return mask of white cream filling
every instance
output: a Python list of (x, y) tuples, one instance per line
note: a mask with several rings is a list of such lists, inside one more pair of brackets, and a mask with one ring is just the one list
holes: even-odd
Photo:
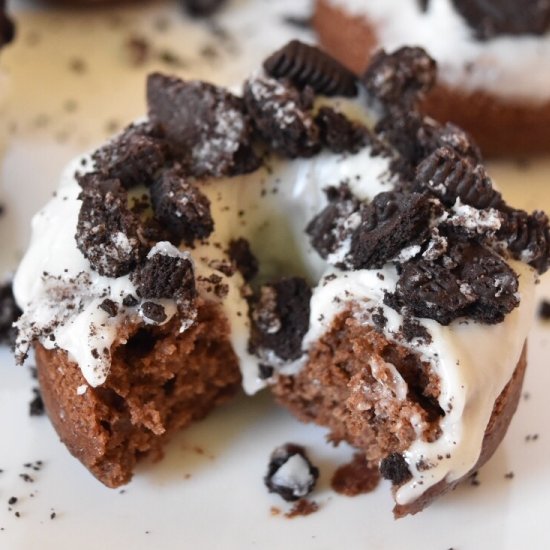
[(422, 46), (437, 60), (439, 68), (439, 79), (445, 84), (467, 91), (486, 91), (500, 98), (537, 103), (550, 102), (550, 33), (540, 36), (500, 36), (487, 41), (479, 41), (474, 38), (472, 29), (454, 8), (451, 0), (430, 0), (428, 12), (422, 13), (417, 0), (326, 0), (329, 4), (342, 9), (354, 16), (366, 17), (374, 24), (380, 47), (390, 51), (403, 46)]

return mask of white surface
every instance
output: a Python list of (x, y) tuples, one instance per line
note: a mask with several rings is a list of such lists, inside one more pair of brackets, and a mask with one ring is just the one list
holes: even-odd
[[(163, 463), (143, 465), (123, 494), (102, 487), (63, 448), (46, 418), (31, 418), (26, 414), (33, 384), (26, 369), (16, 369), (6, 350), (0, 351), (0, 479), (0, 546), (1, 550), (87, 548), (306, 548), (428, 548), (483, 549), (550, 548), (550, 536), (544, 521), (550, 504), (550, 430), (547, 426), (546, 394), (550, 386), (550, 373), (546, 363), (550, 324), (537, 324), (531, 341), (529, 370), (525, 388), (531, 398), (523, 401), (504, 444), (480, 474), (481, 486), (464, 486), (416, 517), (393, 521), (389, 488), (384, 482), (375, 493), (355, 498), (339, 497), (328, 488), (331, 472), (351, 455), (348, 449), (333, 449), (324, 442), (325, 430), (300, 424), (274, 406), (266, 393), (251, 399), (241, 398), (179, 436), (169, 448)], [(215, 41), (200, 25), (189, 25), (168, 5), (103, 12), (38, 12), (20, 17), (20, 41), (0, 57), (4, 72), (3, 85), (10, 84), (1, 117), (7, 126), (18, 130), (8, 138), (0, 183), (0, 201), (7, 205), (7, 214), (0, 219), (0, 272), (12, 269), (29, 236), (29, 219), (56, 187), (61, 167), (76, 154), (107, 136), (106, 122), (112, 118), (124, 124), (143, 112), (143, 74), (163, 65), (155, 62), (141, 68), (128, 68), (120, 47), (133, 27), (189, 57), (189, 68), (175, 72), (227, 82), (238, 80), (273, 48), (287, 40), (292, 27), (277, 27), (270, 12), (296, 13), (304, 2), (256, 0), (260, 8), (250, 11), (250, 0), (235, 2), (221, 18), (222, 24), (246, 29), (238, 34), (236, 49), (247, 48), (248, 56), (223, 54), (221, 62), (200, 64), (195, 53), (199, 45)], [(314, 497), (322, 508), (310, 517), (290, 520), (270, 513), (271, 505), (286, 511), (289, 507), (275, 495), (269, 495), (261, 482), (273, 447), (289, 441), (306, 445), (313, 460), (321, 468), (321, 479)], [(523, 171), (513, 164), (495, 166), (493, 172), (507, 195), (525, 208), (550, 207), (550, 162), (544, 160)], [(22, 464), (38, 459), (46, 463), (33, 484), (24, 482), (18, 475), (26, 471)], [(90, 71), (80, 76), (66, 70), (68, 59), (85, 57)], [(171, 18), (171, 29), (161, 36), (153, 30), (160, 14)], [(43, 38), (38, 46), (29, 47), (29, 37), (38, 30)], [(77, 112), (67, 112), (65, 105), (70, 98), (78, 101)], [(550, 280), (542, 283), (538, 292), (550, 298)], [(12, 495), (20, 500), (10, 513), (7, 502)], [(45, 113), (53, 119), (46, 127), (39, 125)], [(539, 434), (538, 440), (524, 440), (531, 434)], [(511, 470), (516, 475), (510, 480), (503, 477)], [(51, 507), (58, 515), (50, 521)]]

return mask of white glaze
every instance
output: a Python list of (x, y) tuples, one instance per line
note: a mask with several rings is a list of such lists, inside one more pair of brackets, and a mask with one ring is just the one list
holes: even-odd
[(329, 4), (344, 9), (349, 14), (368, 18), (375, 26), (380, 47), (390, 51), (403, 46), (422, 46), (437, 60), (439, 68), (439, 79), (450, 86), (469, 91), (483, 90), (501, 98), (536, 103), (550, 102), (550, 33), (540, 36), (500, 36), (487, 41), (476, 40), (471, 29), (452, 5), (451, 0), (431, 0), (427, 13), (421, 13), (418, 0), (326, 0)]

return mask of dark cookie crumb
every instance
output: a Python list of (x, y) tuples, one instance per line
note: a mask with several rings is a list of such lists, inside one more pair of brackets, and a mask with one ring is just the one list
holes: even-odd
[(449, 147), (440, 147), (421, 162), (417, 169), (415, 184), (419, 190), (427, 190), (435, 195), (448, 207), (453, 206), (457, 198), (460, 198), (461, 202), (479, 209), (494, 208), (502, 208), (503, 202), (501, 194), (494, 189), (490, 179), (481, 165), (474, 165), (467, 159), (461, 158), (457, 152)]
[(183, 240), (187, 245), (191, 245), (194, 240), (208, 237), (214, 229), (214, 223), (211, 213), (209, 199), (195, 186), (186, 179), (180, 167), (176, 167), (164, 172), (151, 187), (151, 199), (157, 220), (179, 241)]
[(310, 86), (316, 93), (328, 96), (338, 95), (352, 97), (357, 96), (357, 76), (329, 55), (318, 48), (293, 39), (282, 48), (278, 50), (265, 60), (263, 66), (267, 74), (278, 79), (287, 79), (300, 89)]
[(420, 47), (403, 47), (389, 54), (382, 50), (373, 57), (362, 79), (367, 91), (384, 104), (390, 106), (394, 105), (411, 107), (427, 92), (435, 85), (437, 69), (436, 62)]
[(406, 316), (403, 321), (403, 324), (400, 328), (402, 335), (406, 341), (410, 342), (417, 340), (423, 344), (426, 345), (430, 344), (432, 340), (431, 334), (429, 332), (427, 328), (421, 325), (419, 321), (411, 317)]
[[(161, 299), (166, 298), (175, 300), (181, 315), (188, 317), (194, 315), (194, 302), (196, 295), (194, 271), (191, 259), (179, 256), (173, 256), (158, 252), (147, 259), (132, 275), (132, 279), (140, 296), (146, 299)], [(150, 305), (146, 308), (143, 303), (142, 308), (145, 315), (153, 320), (157, 320), (148, 314), (158, 315), (159, 310)]]
[(370, 135), (368, 129), (364, 126), (358, 123), (350, 121), (346, 116), (328, 107), (322, 107), (318, 112), (315, 118), (315, 121), (319, 129), (321, 142), (327, 148), (336, 153), (342, 153), (346, 152), (354, 154), (371, 142), (373, 139)]
[(11, 282), (0, 284), (0, 344), (4, 344), (13, 346), (15, 342), (17, 331), (12, 325), (18, 319), (21, 314), (21, 311), (15, 301)]
[(222, 88), (201, 81), (185, 81), (157, 73), (148, 76), (147, 87), (147, 100), (150, 120), (161, 127), (173, 150), (184, 159), (190, 173), (200, 177), (209, 175), (217, 177), (251, 172), (258, 168), (260, 162), (251, 146), (251, 128), (241, 99)]
[(119, 277), (131, 271), (140, 260), (145, 252), (145, 248), (140, 238), (140, 222), (136, 215), (130, 211), (127, 205), (127, 195), (119, 180), (104, 180), (99, 174), (89, 174), (79, 178), (79, 182), (83, 189), (79, 197), (82, 201), (77, 224), (76, 242), (79, 249), (88, 260), (92, 268), (101, 275), (111, 277)]
[(234, 264), (243, 277), (244, 280), (248, 282), (254, 278), (258, 272), (259, 267), (258, 262), (251, 249), (248, 240), (241, 238), (230, 240), (228, 251), (228, 255), (230, 259)]
[(549, 301), (545, 299), (540, 302), (538, 311), (538, 315), (540, 319), (545, 320), (550, 320), (550, 301)]
[[(270, 491), (278, 494), (284, 499), (288, 501), (296, 501), (308, 495), (314, 488), (319, 475), (319, 470), (310, 461), (307, 456), (305, 449), (298, 445), (288, 443), (275, 449), (271, 455), (267, 473), (264, 478), (264, 482)], [(291, 459), (296, 467), (285, 473), (284, 467)]]
[(404, 457), (398, 453), (392, 453), (382, 460), (379, 467), (381, 476), (385, 479), (391, 481), (393, 485), (400, 485), (407, 481), (411, 478), (411, 473)]
[(45, 408), (43, 400), (39, 388), (33, 388), (32, 390), (34, 395), (33, 399), (29, 402), (29, 416), (42, 416), (45, 412)]
[(99, 308), (106, 312), (109, 316), (110, 317), (114, 317), (117, 315), (118, 311), (118, 306), (113, 300), (109, 299), (104, 299), (99, 306)]
[(160, 129), (149, 123), (131, 124), (118, 136), (96, 151), (92, 156), (95, 168), (107, 179), (118, 179), (123, 186), (128, 189), (140, 185), (151, 185), (169, 157), (169, 152), (167, 144), (163, 137)]
[(454, 6), (467, 22), (479, 40), (489, 40), (501, 35), (543, 35), (550, 27), (550, 4), (544, 1), (532, 0), (453, 0)]
[(167, 316), (164, 307), (161, 305), (153, 302), (147, 301), (142, 304), (141, 309), (144, 316), (148, 319), (157, 324), (163, 323), (167, 318)]
[(394, 294), (385, 294), (384, 303), (399, 311), (405, 306), (414, 316), (434, 319), (445, 326), (459, 317), (467, 317), (488, 324), (498, 323), (520, 303), (517, 296), (518, 284), (518, 276), (498, 255), (472, 242), (459, 242), (453, 244), (447, 254), (432, 262), (421, 259), (409, 262), (403, 267)]
[(139, 301), (137, 298), (130, 294), (127, 294), (123, 299), (123, 305), (126, 307), (134, 307), (134, 306), (138, 305)]
[(226, 0), (179, 0), (181, 5), (186, 12), (190, 15), (196, 17), (203, 17), (210, 16), (223, 6)]
[(311, 157), (320, 151), (321, 147), (318, 129), (314, 122), (311, 110), (311, 98), (306, 97), (295, 88), (285, 82), (281, 82), (268, 77), (257, 77), (245, 81), (243, 95), (246, 108), (259, 135), (264, 139), (271, 149), (286, 157), (292, 158), (303, 157)]
[(306, 281), (298, 277), (293, 278), (284, 278), (261, 287), (260, 293), (251, 299), (251, 330), (250, 349), (260, 357), (268, 350), (274, 352), (277, 357), (285, 361), (292, 361), (302, 356), (302, 340), (309, 327), (309, 321), (311, 290)]

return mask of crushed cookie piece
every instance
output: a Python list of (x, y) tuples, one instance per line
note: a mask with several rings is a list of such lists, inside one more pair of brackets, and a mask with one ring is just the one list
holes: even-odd
[(177, 78), (155, 73), (148, 77), (147, 86), (147, 96), (149, 119), (163, 129), (172, 149), (183, 158), (191, 174), (200, 177), (244, 174), (256, 170), (261, 163), (251, 147), (251, 127), (245, 113), (242, 99), (219, 87), (201, 81), (184, 81)]
[(208, 237), (214, 229), (214, 223), (211, 213), (209, 199), (200, 191), (198, 187), (190, 183), (183, 173), (181, 167), (177, 166), (169, 170), (164, 171), (161, 177), (156, 180), (151, 187), (151, 199), (157, 220), (178, 240), (183, 240), (187, 245), (191, 245), (196, 239), (202, 239)]
[(381, 476), (385, 479), (390, 480), (393, 485), (400, 485), (407, 481), (411, 478), (411, 473), (404, 457), (398, 453), (392, 453), (382, 460), (379, 467)]
[(29, 416), (42, 416), (45, 412), (45, 408), (43, 400), (39, 388), (33, 388), (32, 390), (34, 395), (33, 399), (29, 402)]
[(411, 108), (427, 92), (435, 85), (437, 69), (436, 62), (420, 47), (402, 47), (389, 54), (382, 50), (374, 55), (362, 79), (367, 91), (384, 104)]
[(230, 240), (228, 251), (228, 255), (230, 259), (234, 264), (243, 277), (244, 280), (248, 282), (254, 278), (258, 272), (259, 267), (258, 262), (250, 247), (249, 241), (243, 238)]
[(302, 356), (302, 340), (309, 327), (309, 320), (311, 289), (305, 280), (298, 277), (292, 278), (283, 278), (275, 282), (262, 286), (259, 295), (254, 296), (251, 301), (251, 328), (250, 347), (251, 351), (261, 357), (268, 355), (272, 352), (282, 361), (292, 361)]
[(78, 217), (77, 230), (75, 237), (78, 248), (90, 263), (92, 268), (101, 275), (111, 277), (119, 277), (128, 273), (141, 259), (145, 251), (144, 245), (140, 238), (140, 226), (139, 219), (128, 209), (126, 192), (118, 180), (106, 180), (97, 174), (93, 173), (79, 177), (79, 182), (83, 189), (79, 197), (82, 202)]
[(263, 66), (267, 74), (277, 79), (289, 80), (292, 84), (301, 89), (309, 86), (317, 93), (328, 96), (338, 95), (342, 96), (353, 97), (357, 95), (357, 76), (325, 52), (316, 47), (304, 43), (297, 40), (293, 40), (278, 50), (265, 60)]
[(278, 493), (283, 499), (289, 501), (295, 501), (304, 497), (312, 491), (319, 475), (319, 471), (309, 460), (303, 447), (289, 443), (275, 449), (271, 456), (267, 474), (263, 479), (270, 492)]
[(264, 139), (271, 149), (288, 158), (311, 157), (320, 151), (321, 147), (319, 136), (319, 131), (313, 119), (311, 108), (311, 99), (289, 84), (264, 76), (260, 76), (246, 80), (244, 87), (243, 98), (248, 112), (259, 135)]

